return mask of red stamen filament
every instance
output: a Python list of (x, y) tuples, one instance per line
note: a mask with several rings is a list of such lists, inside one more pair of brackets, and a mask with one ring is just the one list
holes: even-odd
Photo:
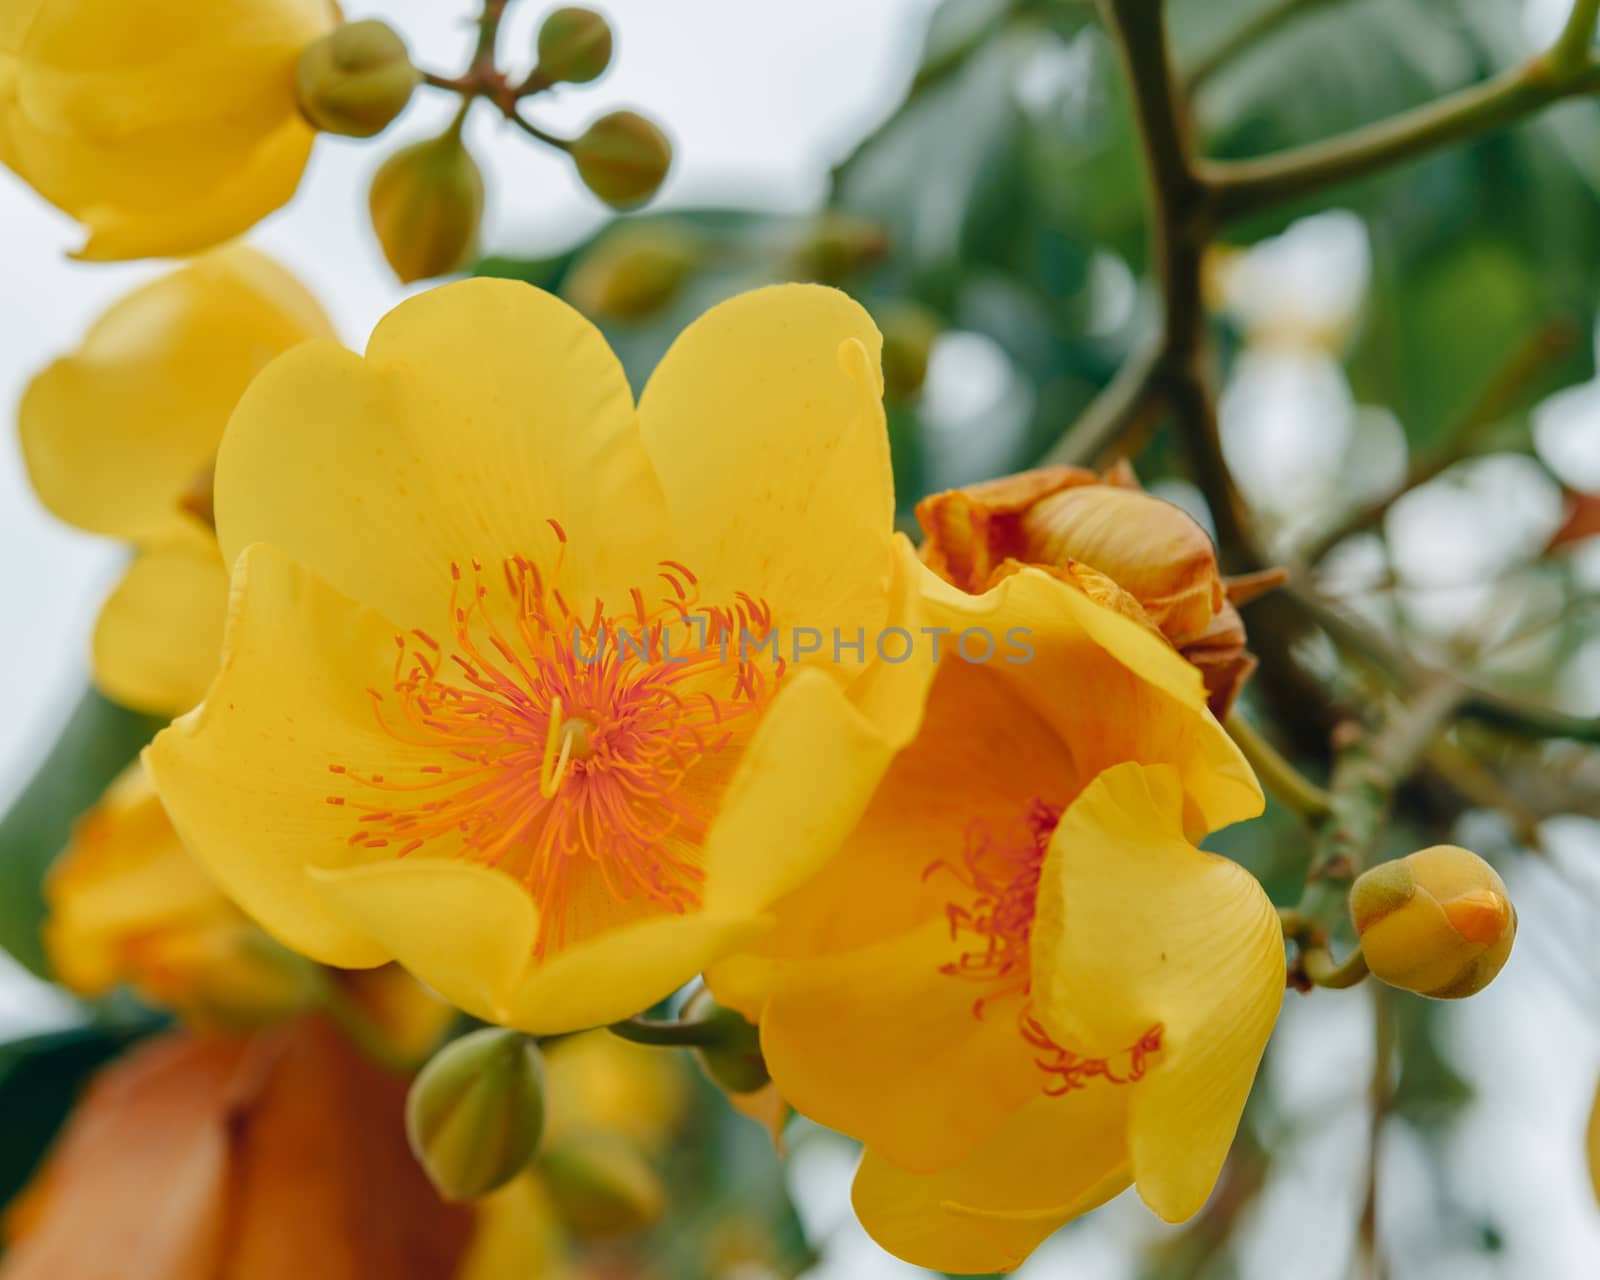
[(767, 606), (742, 595), (733, 609), (702, 607), (693, 573), (672, 561), (662, 565), (671, 596), (652, 610), (634, 589), (628, 614), (611, 618), (598, 601), (587, 614), (576, 614), (533, 563), (515, 556), (503, 564), (510, 625), (497, 621), (480, 563), (473, 562), (471, 582), (452, 564), (449, 650), (422, 630), (399, 636), (391, 691), (369, 690), (379, 723), (398, 743), (437, 751), (444, 762), (390, 768), (388, 777), (332, 763), (329, 770), (364, 789), (393, 795), (396, 803), (372, 803), (348, 794), (327, 799), (361, 813), (349, 843), (406, 856), (433, 842), (446, 842), (449, 853), (520, 875), (539, 907), (538, 955), (566, 946), (576, 871), (592, 865), (612, 902), (647, 900), (663, 911), (680, 915), (699, 906), (703, 873), (693, 857), (712, 815), (683, 785), (698, 763), (747, 739), (784, 666), (780, 660), (769, 673), (754, 661), (772, 622)]
[(1034, 1061), (1047, 1078), (1044, 1093), (1057, 1097), (1099, 1078), (1116, 1085), (1140, 1080), (1148, 1068), (1148, 1057), (1161, 1049), (1164, 1027), (1155, 1024), (1126, 1050), (1106, 1058), (1086, 1058), (1056, 1044), (1032, 1011), (1030, 942), (1042, 869), (1050, 841), (1062, 813), (1060, 807), (1035, 798), (1023, 818), (1023, 831), (998, 839), (986, 822), (977, 819), (968, 827), (960, 864), (941, 859), (925, 868), (924, 879), (942, 871), (952, 875), (969, 893), (967, 903), (951, 902), (946, 907), (952, 942), (962, 942), (964, 935), (975, 938), (977, 943), (940, 967), (941, 973), (987, 986), (971, 1007), (974, 1018), (983, 1019), (987, 1002), (1014, 996), (1024, 997), (1016, 1017), (1020, 1038), (1041, 1054)]

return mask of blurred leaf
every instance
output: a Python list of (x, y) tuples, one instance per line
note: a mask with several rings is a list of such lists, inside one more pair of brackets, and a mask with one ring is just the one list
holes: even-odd
[(130, 1043), (130, 1035), (89, 1025), (0, 1045), (0, 1115), (6, 1116), (5, 1141), (0, 1144), (0, 1204), (8, 1204), (27, 1181), (56, 1134), (91, 1074)]
[(45, 976), (47, 967), (39, 937), (39, 926), (44, 914), (41, 884), (46, 869), (68, 841), (74, 821), (97, 801), (105, 788), (162, 726), (161, 721), (120, 708), (91, 689), (80, 701), (48, 756), (0, 823), (0, 945), (33, 973)]

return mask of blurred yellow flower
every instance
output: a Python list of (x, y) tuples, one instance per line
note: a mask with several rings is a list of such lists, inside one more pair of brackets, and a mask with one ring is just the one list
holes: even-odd
[(237, 909), (183, 850), (141, 765), (127, 770), (77, 827), (72, 843), (53, 866), (45, 884), (47, 914), (42, 936), (55, 974), (64, 985), (84, 996), (98, 996), (125, 982), (153, 1004), (171, 1008), (200, 1025), (244, 1026), (275, 1020), (307, 1006), (319, 994), (316, 967), (268, 938)]
[[(299, 347), (266, 370), (241, 400), (218, 457), (217, 533), (235, 572), (223, 666), (203, 705), (157, 737), (146, 757), (180, 834), (231, 894), (289, 946), (342, 968), (398, 960), (466, 1011), (535, 1033), (588, 1028), (644, 1009), (766, 926), (765, 909), (824, 862), (858, 816), (921, 700), (916, 681), (865, 662), (912, 556), (891, 531), (893, 498), (873, 325), (861, 308), (832, 289), (788, 285), (744, 295), (711, 310), (677, 339), (636, 408), (622, 369), (595, 328), (564, 302), (517, 282), (476, 279), (408, 300), (377, 326), (365, 360), (324, 342)], [(842, 656), (820, 637), (861, 633), (867, 645)]]
[(325, 971), (271, 939), (233, 904), (182, 846), (141, 764), (126, 770), (76, 828), (73, 840), (51, 869), (44, 886), (47, 912), (42, 935), (56, 978), (78, 994), (93, 998), (126, 983), (148, 1002), (175, 1012), (192, 1025), (209, 1029), (244, 1029), (278, 1021), (310, 1006), (332, 1003), (361, 1027), (366, 1045), (387, 1059), (411, 1063), (427, 1056), (455, 1012), (395, 966), (360, 972)]
[(196, 1280), (279, 1280), (297, 1275), (325, 1280), (538, 1280), (555, 1274), (549, 1218), (524, 1180), (471, 1210), (441, 1202), (406, 1149), (401, 1120), (406, 1082), (369, 1063), (322, 1021), (307, 1019), (245, 1039), (175, 1035), (149, 1042), (98, 1075), (45, 1165), (6, 1218), (6, 1250), (0, 1280)]
[(554, 1143), (581, 1131), (601, 1131), (622, 1135), (653, 1154), (666, 1146), (680, 1125), (690, 1100), (690, 1079), (680, 1056), (629, 1042), (607, 1032), (601, 1031), (557, 1040), (546, 1046), (547, 1141)]
[[(77, 353), (54, 362), (31, 382), (19, 409), (20, 440), (32, 484), (47, 509), (78, 528), (130, 541), (138, 550), (132, 566), (105, 605), (95, 631), (93, 649), (96, 682), (114, 700), (153, 714), (173, 715), (197, 704), (217, 666), (227, 594), (227, 575), (208, 521), (209, 473), (228, 418), (249, 381), (272, 358), (305, 339), (333, 337), (330, 324), (312, 296), (275, 261), (237, 245), (211, 253), (124, 298), (95, 323)], [(197, 505), (184, 499), (198, 488), (203, 500)]]
[(78, 256), (95, 260), (186, 255), (236, 237), (290, 199), (299, 183), (315, 134), (295, 105), (296, 62), (302, 49), (334, 26), (339, 12), (332, 0), (170, 0), (148, 5), (118, 0), (9, 0), (0, 13), (0, 161), (87, 229), (88, 239)]
[(1238, 865), (1194, 848), (1198, 835), (1260, 813), (1263, 798), (1245, 763), (1207, 710), (1200, 676), (1151, 630), (1040, 570), (1020, 569), (976, 598), (926, 577), (925, 620), (952, 630), (1028, 628), (1035, 657), (1029, 665), (969, 665), (950, 653), (935, 673), (920, 734), (894, 761), (859, 827), (821, 874), (777, 905), (778, 928), (708, 974), (718, 998), (758, 1018), (773, 1084), (800, 1112), (867, 1144), (854, 1198), (867, 1231), (899, 1257), (942, 1271), (1011, 1269), (1056, 1227), (1135, 1181), (1148, 1204), (1172, 1221), (1195, 1213), (1212, 1189), (1282, 998), (1286, 964), (1277, 916), (1257, 882)]

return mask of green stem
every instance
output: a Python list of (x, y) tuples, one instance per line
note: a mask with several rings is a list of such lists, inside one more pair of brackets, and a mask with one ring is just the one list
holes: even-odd
[(1192, 96), (1219, 71), (1249, 49), (1301, 14), (1336, 2), (1336, 0), (1276, 0), (1257, 12), (1194, 61), (1188, 70), (1185, 82), (1186, 92)]
[(1448, 676), (1435, 676), (1408, 703), (1395, 709), (1375, 731), (1355, 739), (1340, 752), (1329, 787), (1330, 811), (1318, 830), (1303, 896), (1296, 909), (1305, 920), (1329, 924), (1342, 914), (1348, 886), (1366, 865), (1382, 831), (1396, 789), (1417, 771), (1433, 741), (1456, 713), (1467, 692), (1461, 684)]
[(635, 1043), (660, 1047), (682, 1047), (701, 1048), (715, 1046), (726, 1038), (726, 1025), (716, 1019), (692, 1020), (653, 1020), (635, 1016), (609, 1025), (609, 1030), (621, 1038)]
[(1331, 798), (1328, 793), (1301, 774), (1236, 708), (1226, 718), (1224, 726), (1266, 788), (1282, 803), (1308, 821), (1316, 822), (1326, 818), (1331, 811)]
[(1570, 66), (1549, 53), (1485, 81), (1386, 120), (1335, 137), (1257, 159), (1202, 163), (1198, 176), (1208, 192), (1207, 217), (1220, 225), (1401, 163), (1424, 153), (1509, 126), (1557, 100), (1600, 91), (1600, 68), (1587, 59)]
[(1597, 25), (1600, 21), (1600, 0), (1575, 0), (1566, 24), (1547, 54), (1549, 65), (1557, 75), (1572, 76), (1580, 75), (1590, 60)]
[(1299, 964), (1301, 970), (1314, 986), (1331, 989), (1346, 989), (1356, 985), (1368, 976), (1369, 971), (1363, 952), (1357, 947), (1343, 962), (1336, 962), (1327, 947), (1308, 947), (1301, 952)]

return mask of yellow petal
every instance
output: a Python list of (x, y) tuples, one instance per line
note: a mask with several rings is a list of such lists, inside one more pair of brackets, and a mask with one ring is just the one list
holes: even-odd
[(784, 629), (812, 626), (831, 638), (835, 626), (852, 636), (859, 625), (871, 636), (884, 617), (891, 564), (893, 493), (879, 369), (880, 336), (867, 313), (843, 293), (818, 286), (782, 285), (746, 293), (715, 307), (687, 328), (664, 357), (640, 398), (639, 417), (644, 443), (659, 474), (682, 556), (718, 595), (759, 590)]
[(744, 947), (771, 926), (769, 918), (723, 917), (694, 913), (681, 916), (655, 917), (621, 927), (567, 948), (538, 966), (531, 966), (496, 1020), (534, 1034), (556, 1034), (613, 1022), (637, 1013), (664, 999), (719, 957)]
[[(1024, 694), (989, 665), (970, 665), (958, 659), (942, 662), (929, 694), (921, 733), (894, 760), (860, 822), (836, 856), (777, 905), (778, 926), (751, 953), (717, 966), (710, 976), (718, 999), (751, 1014), (758, 1011), (780, 962), (809, 966), (816, 958), (867, 946), (937, 920), (946, 937), (945, 961), (960, 951), (949, 943), (945, 907), (961, 892), (950, 876), (929, 870), (945, 859), (957, 863), (976, 823), (1007, 831), (1034, 798), (1069, 797), (1077, 785), (1073, 757), (1054, 731), (1031, 707)], [(1068, 678), (1068, 672), (1051, 672), (1042, 679)]]
[(819, 670), (801, 668), (785, 681), (742, 756), (705, 842), (706, 906), (709, 911), (751, 914), (760, 910), (807, 879), (835, 853), (860, 816), (890, 760), (893, 748), (852, 705), (837, 683)]
[(292, 86), (298, 51), (332, 25), (338, 12), (328, 0), (246, 0), (218, 7), (169, 2), (129, 7), (110, 0), (76, 0), (41, 7), (25, 32), (13, 32), (15, 55), (0, 93), (5, 160), (48, 199), (88, 225), (92, 236), (83, 256), (106, 258), (194, 252), (234, 236), (286, 201), (297, 185), (315, 133), (297, 114)]
[(93, 633), (94, 681), (108, 697), (124, 705), (153, 715), (174, 716), (198, 704), (218, 666), (228, 597), (228, 579), (214, 542), (199, 536), (142, 551), (104, 605)]
[(475, 279), (438, 288), (402, 303), (375, 329), (366, 360), (322, 343), (301, 348), (270, 367), (244, 395), (219, 454), (217, 478), (218, 533), (229, 558), (250, 542), (267, 541), (319, 573), (335, 588), (408, 626), (434, 626), (446, 620), (452, 562), (466, 565), (476, 556), (496, 575), (504, 558), (518, 553), (549, 567), (558, 548), (549, 520), (559, 521), (568, 536), (566, 559), (577, 600), (617, 597), (653, 581), (666, 539), (659, 491), (637, 437), (627, 379), (599, 332), (568, 305), (523, 283)]
[(20, 439), (33, 486), (51, 512), (81, 528), (137, 541), (171, 536), (183, 526), (177, 500), (212, 462), (228, 419), (250, 379), (275, 356), (309, 337), (331, 337), (331, 327), (315, 301), (291, 275), (269, 258), (240, 246), (214, 252), (128, 296), (98, 319), (75, 354), (57, 361), (32, 381), (19, 408)]
[(1192, 847), (1183, 833), (1181, 782), (1174, 768), (1129, 763), (1108, 769), (1068, 808), (1050, 842), (1032, 935), (1034, 1011), (1056, 1041), (1101, 1057), (1117, 1054), (1159, 1024), (1162, 1044), (1142, 1079), (1131, 1085), (1130, 1145), (1134, 1177), (1144, 1201), (1170, 1222), (1198, 1212), (1216, 1181), (1281, 1003), (1285, 980), (1285, 957), (1277, 914), (1256, 880), (1238, 864)]
[(1071, 749), (1079, 782), (1123, 761), (1170, 762), (1179, 768), (1191, 809), (1185, 824), (1195, 836), (1261, 814), (1265, 797), (1242, 755), (1206, 707), (1205, 689), (1199, 673), (1151, 631), (1040, 570), (1019, 569), (982, 596), (968, 596), (930, 576), (926, 581), (929, 618), (957, 632), (977, 625), (1003, 637), (1014, 632), (1031, 652), (1026, 662), (994, 661), (987, 668), (1014, 684)]
[(1040, 1094), (1045, 1081), (1016, 1025), (1020, 997), (988, 1003), (979, 1018), (973, 1007), (985, 988), (940, 971), (954, 956), (948, 923), (939, 918), (908, 934), (880, 944), (791, 966), (768, 1000), (761, 1022), (762, 1047), (775, 1085), (797, 1110), (818, 1122), (859, 1139), (901, 1168), (930, 1173), (966, 1158), (996, 1132), (1017, 1109)]
[(365, 773), (418, 766), (434, 759), (388, 735), (377, 721), (367, 689), (391, 684), (395, 627), (377, 614), (354, 604), (271, 547), (250, 548), (236, 567), (221, 668), (203, 704), (161, 733), (145, 753), (148, 766), (183, 842), (243, 907), (290, 947), (336, 967), (362, 968), (386, 961), (389, 953), (333, 908), (306, 873), (310, 866), (336, 867), (388, 859), (383, 852), (351, 846), (354, 817), (348, 807), (329, 804), (331, 763)]
[(1094, 1086), (1058, 1097), (1040, 1096), (1019, 1110), (981, 1150), (962, 1163), (936, 1173), (917, 1175), (895, 1167), (879, 1151), (868, 1149), (857, 1174), (851, 1198), (863, 1226), (881, 1246), (910, 1263), (954, 1274), (1011, 1271), (1062, 1224), (1110, 1199), (1129, 1184), (1125, 1141), (1126, 1089)]
[(524, 888), (505, 873), (463, 862), (428, 859), (400, 859), (339, 869), (310, 868), (307, 873), (317, 892), (355, 930), (457, 1006), (485, 1020), (502, 1021), (505, 1004), (534, 948), (536, 919), (532, 901)]

